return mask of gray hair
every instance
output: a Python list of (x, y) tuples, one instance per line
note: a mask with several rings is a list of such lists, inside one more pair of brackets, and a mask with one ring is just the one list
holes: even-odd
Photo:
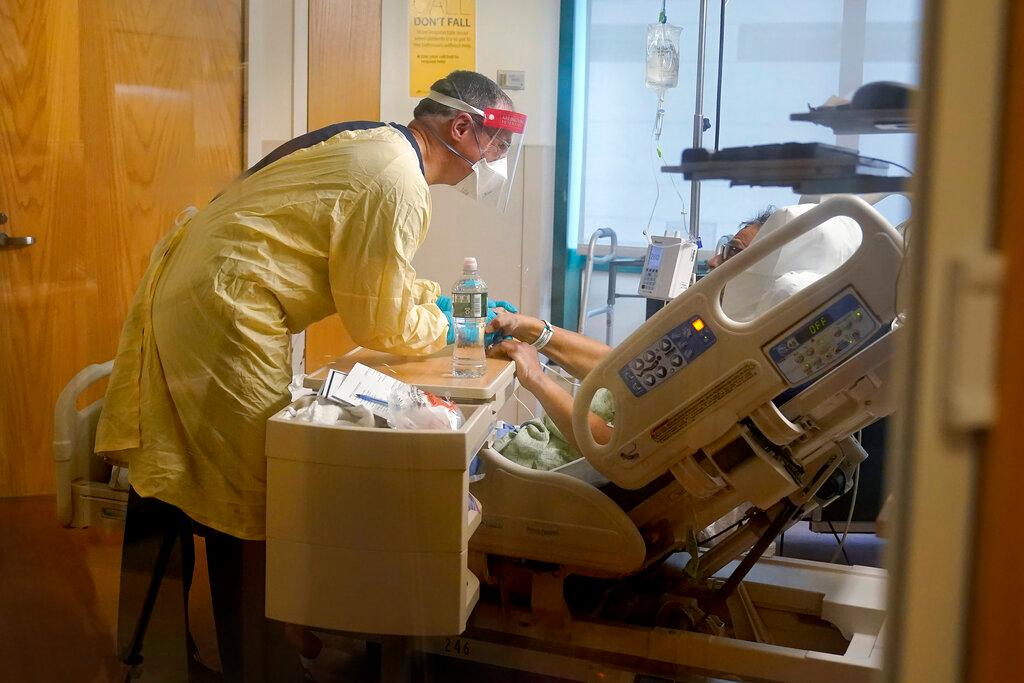
[(751, 224), (756, 224), (762, 227), (767, 221), (776, 211), (776, 207), (773, 205), (769, 205), (759, 213), (759, 214), (740, 224), (741, 228)]
[[(483, 75), (472, 71), (456, 70), (432, 84), (431, 89), (444, 95), (458, 99), (478, 109), (494, 108), (513, 109), (513, 101), (494, 81)], [(421, 119), (435, 117), (450, 118), (461, 112), (451, 107), (425, 98), (420, 101), (413, 112), (414, 118)]]

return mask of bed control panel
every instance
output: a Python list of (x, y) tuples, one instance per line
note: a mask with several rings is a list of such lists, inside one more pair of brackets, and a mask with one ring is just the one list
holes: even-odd
[(700, 316), (696, 316), (671, 330), (618, 370), (619, 376), (634, 395), (639, 397), (654, 389), (678, 372), (684, 369), (717, 341), (716, 336)]

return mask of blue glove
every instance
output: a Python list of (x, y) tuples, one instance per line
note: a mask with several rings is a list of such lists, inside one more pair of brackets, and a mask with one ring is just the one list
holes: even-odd
[(508, 302), (500, 300), (488, 300), (488, 309), (492, 309), (500, 307), (504, 309), (510, 313), (518, 313), (518, 310), (515, 306)]
[(448, 326), (446, 340), (446, 344), (450, 345), (455, 342), (455, 330), (453, 316), (449, 310), (441, 309), (448, 322)]
[[(482, 329), (472, 325), (467, 325), (461, 331), (463, 342), (473, 345), (479, 342), (477, 330)], [(447, 344), (455, 343), (455, 331), (453, 317), (450, 313), (444, 312), (445, 315), (449, 322), (449, 328), (447, 338)], [(489, 345), (491, 337), (495, 336), (490, 334), (486, 336), (485, 343)], [(487, 318), (488, 322), (495, 316), (492, 314)]]
[(439, 295), (436, 301), (436, 304), (441, 311), (450, 313), (453, 312), (453, 305), (451, 297), (444, 295)]

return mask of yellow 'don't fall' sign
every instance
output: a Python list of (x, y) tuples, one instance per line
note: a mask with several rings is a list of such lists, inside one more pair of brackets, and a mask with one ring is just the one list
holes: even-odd
[(410, 97), (424, 97), (428, 92), (431, 84), (456, 69), (475, 70), (476, 42), (476, 0), (409, 0)]

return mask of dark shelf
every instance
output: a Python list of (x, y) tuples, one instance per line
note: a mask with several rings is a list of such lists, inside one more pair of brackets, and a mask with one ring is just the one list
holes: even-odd
[(885, 134), (914, 133), (914, 123), (909, 109), (886, 109), (870, 110), (832, 107), (822, 107), (803, 113), (790, 114), (790, 120), (812, 123), (830, 128), (837, 135)]
[(686, 179), (707, 180), (727, 180), (733, 186), (739, 185), (777, 187), (789, 187), (799, 194), (866, 193), (895, 192), (904, 191), (910, 178), (905, 176), (892, 176), (886, 175), (891, 166), (887, 161), (851, 156), (844, 158), (789, 159), (732, 161), (704, 161), (684, 162), (677, 166), (664, 166), (661, 171), (671, 173), (682, 173)]

